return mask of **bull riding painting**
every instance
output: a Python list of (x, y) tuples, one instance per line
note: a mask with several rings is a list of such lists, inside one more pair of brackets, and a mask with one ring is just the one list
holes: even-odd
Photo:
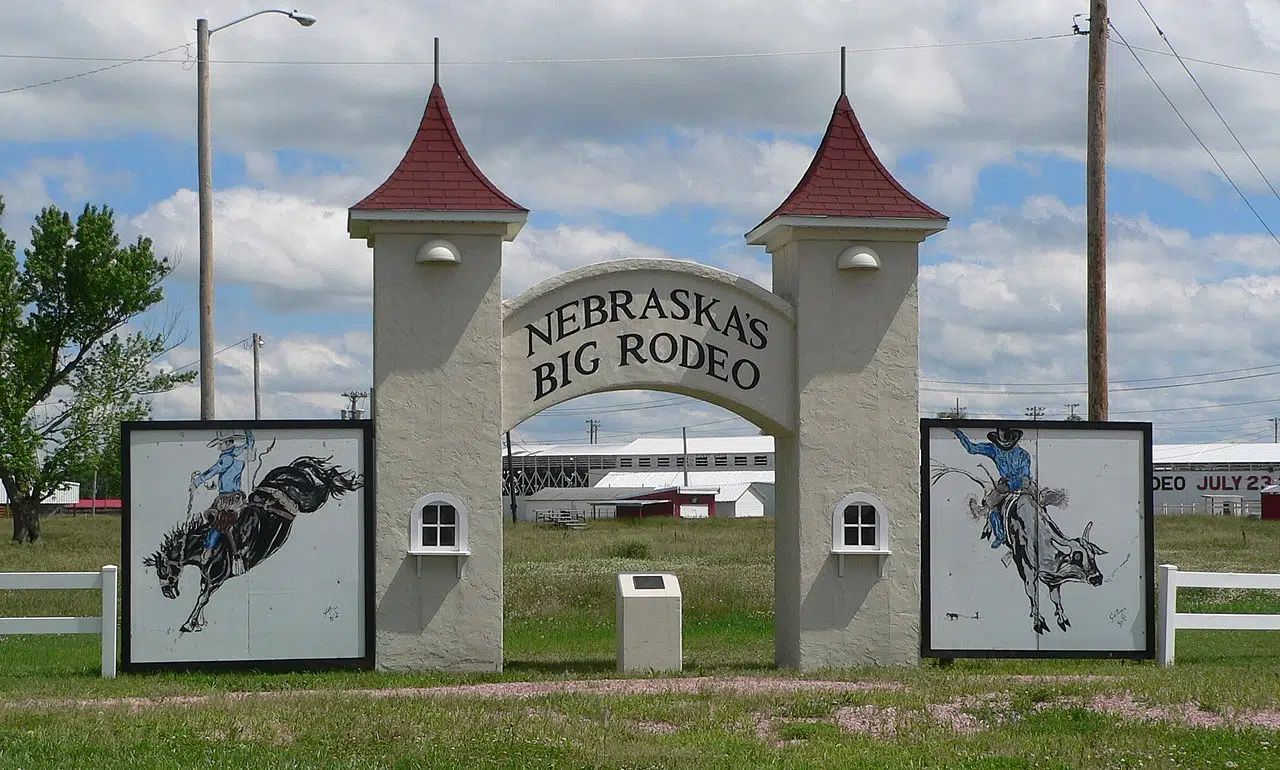
[[(1147, 432), (1097, 429), (1074, 422), (1014, 425), (989, 421), (929, 420), (925, 432), (926, 568), (932, 585), (925, 586), (934, 648), (991, 647), (986, 652), (1013, 651), (1129, 649), (1146, 646), (1146, 594), (1150, 585), (1143, 556), (1148, 544), (1149, 495), (1142, 469)], [(1014, 608), (1020, 604), (1022, 621), (1017, 622)], [(1052, 603), (1052, 620), (1045, 618)]]
[[(131, 493), (126, 531), (137, 566), (129, 581), (133, 611), (132, 646), (150, 656), (188, 660), (206, 655), (226, 660), (229, 646), (239, 646), (242, 658), (288, 659), (285, 631), (320, 634), (294, 646), (312, 646), (361, 618), (364, 555), (360, 546), (365, 535), (367, 500), (357, 492), (366, 486), (363, 470), (364, 432), (347, 426), (337, 432), (273, 431), (264, 437), (262, 429), (236, 427), (183, 433), (173, 441), (161, 430), (151, 430), (155, 442), (135, 441), (131, 466)], [(301, 656), (335, 658), (344, 656), (316, 654)]]

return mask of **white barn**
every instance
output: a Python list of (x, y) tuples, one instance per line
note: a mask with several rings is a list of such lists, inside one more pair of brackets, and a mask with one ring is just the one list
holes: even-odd
[[(772, 517), (774, 513), (774, 479), (772, 470), (763, 471), (692, 471), (688, 473), (688, 486), (716, 490), (715, 514), (717, 518), (749, 518)], [(604, 474), (593, 486), (627, 488), (639, 487), (660, 488), (674, 486), (685, 486), (685, 474), (681, 471), (649, 472), (615, 472)]]
[[(57, 505), (62, 506), (74, 504), (80, 500), (80, 484), (75, 482), (68, 482), (61, 485), (42, 501), (44, 505)], [(4, 486), (0, 483), (0, 506), (8, 506), (9, 500)]]

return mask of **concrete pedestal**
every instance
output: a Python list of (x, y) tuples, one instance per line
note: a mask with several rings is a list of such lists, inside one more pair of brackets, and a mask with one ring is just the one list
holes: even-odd
[(621, 573), (617, 575), (616, 602), (617, 644), (617, 670), (621, 673), (643, 671), (666, 671), (677, 672), (682, 669), (682, 595), (677, 577), (670, 573)]

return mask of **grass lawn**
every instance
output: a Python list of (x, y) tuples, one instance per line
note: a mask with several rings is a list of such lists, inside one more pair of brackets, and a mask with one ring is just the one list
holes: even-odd
[[(594, 522), (583, 532), (507, 524), (505, 672), (465, 675), (376, 673), (161, 675), (98, 678), (96, 637), (0, 637), (0, 767), (357, 766), (399, 767), (956, 767), (1280, 767), (1280, 635), (1272, 632), (1179, 632), (1176, 668), (1111, 661), (957, 661), (953, 666), (796, 673), (772, 669), (772, 521)], [(669, 570), (679, 574), (685, 596), (685, 676), (796, 678), (879, 683), (874, 689), (800, 692), (758, 690), (631, 694), (549, 692), (523, 698), (427, 697), (415, 692), (376, 698), (340, 692), (341, 688), (396, 688), (506, 681), (553, 681), (614, 678), (614, 573), (630, 569)], [(1157, 561), (1190, 570), (1280, 571), (1280, 525), (1200, 517), (1158, 517), (1156, 533)], [(119, 561), (118, 518), (48, 519), (43, 542), (32, 547), (0, 542), (0, 571), (84, 570)], [(95, 592), (0, 592), (0, 615), (92, 614), (98, 602)], [(1270, 592), (1183, 590), (1179, 610), (1280, 613), (1280, 598)], [(97, 698), (210, 695), (210, 699), (136, 707)], [(240, 697), (235, 692), (272, 692), (274, 697)], [(76, 706), (64, 698), (93, 700)]]

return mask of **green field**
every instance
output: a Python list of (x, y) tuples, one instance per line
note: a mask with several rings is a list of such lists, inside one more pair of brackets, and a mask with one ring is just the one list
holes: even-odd
[[(0, 767), (352, 767), (684, 767), (1280, 767), (1280, 634), (1268, 632), (1179, 632), (1176, 668), (1114, 661), (957, 661), (953, 666), (813, 672), (803, 675), (772, 669), (772, 521), (599, 521), (580, 532), (509, 523), (506, 532), (506, 671), (490, 675), (347, 673), (150, 675), (100, 679), (96, 637), (0, 637)], [(641, 694), (550, 691), (519, 698), (464, 691), (441, 698), (420, 690), (379, 697), (348, 691), (516, 681), (552, 683), (614, 678), (614, 573), (631, 569), (670, 570), (679, 574), (685, 598), (685, 670), (682, 677), (751, 678), (753, 683), (726, 690)], [(1264, 522), (1164, 516), (1156, 524), (1157, 562), (1192, 569), (1268, 572), (1280, 569), (1280, 526)], [(26, 547), (0, 543), (0, 570), (84, 570), (119, 561), (118, 519), (48, 519), (43, 543)], [(93, 614), (99, 600), (93, 592), (0, 592), (0, 615)], [(1280, 613), (1280, 597), (1268, 592), (1184, 590), (1179, 610)], [(870, 683), (866, 689), (780, 692), (754, 681), (796, 679)], [(120, 702), (108, 699), (194, 696), (207, 699)]]

